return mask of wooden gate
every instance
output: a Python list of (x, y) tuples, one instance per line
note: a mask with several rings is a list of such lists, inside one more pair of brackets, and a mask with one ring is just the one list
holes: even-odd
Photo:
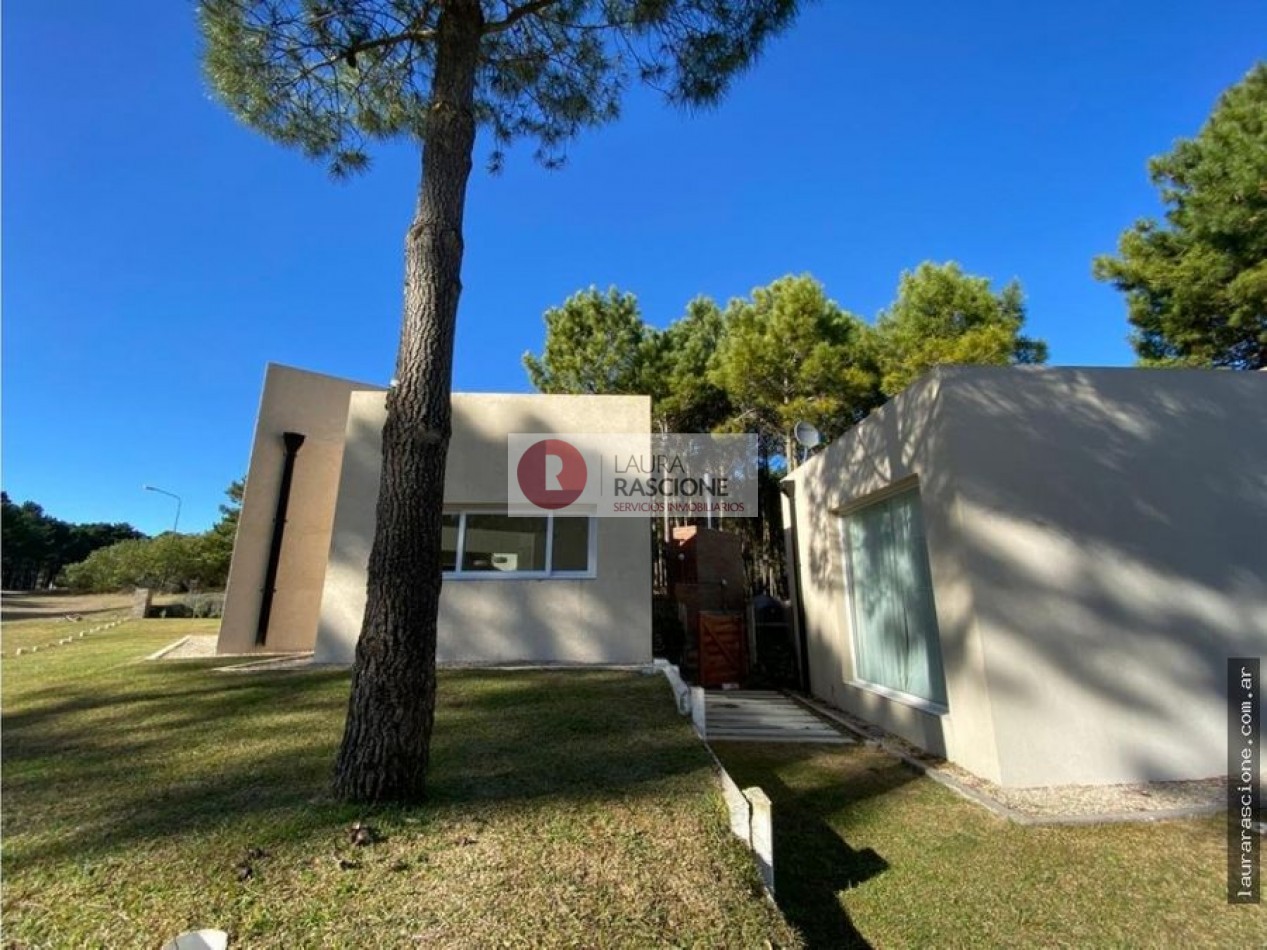
[(714, 687), (729, 683), (742, 683), (747, 674), (747, 640), (743, 613), (728, 611), (699, 611), (698, 618), (699, 651), (698, 655), (699, 685), (706, 687)]

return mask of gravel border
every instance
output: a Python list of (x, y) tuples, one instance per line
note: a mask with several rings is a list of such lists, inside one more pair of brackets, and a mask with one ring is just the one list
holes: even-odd
[(145, 659), (149, 660), (205, 659), (216, 656), (217, 634), (197, 634), (185, 636), (155, 652)]
[[(300, 653), (276, 655), (247, 662), (214, 668), (213, 672), (228, 673), (251, 673), (332, 668), (331, 664), (314, 664), (312, 651)], [(244, 656), (260, 656), (257, 654), (245, 654)]]
[(150, 661), (169, 661), (203, 659), (242, 660), (248, 661), (224, 669), (246, 669), (282, 663), (294, 664), (297, 659), (310, 660), (312, 652), (296, 653), (217, 653), (218, 634), (197, 634), (182, 637), (146, 657)]
[(1023, 825), (1070, 825), (1154, 821), (1205, 816), (1226, 811), (1226, 776), (1198, 780), (1091, 786), (1072, 785), (1029, 788), (1004, 788), (915, 747), (875, 725), (813, 699), (789, 691), (788, 696), (860, 736), (868, 746), (888, 752), (940, 784), (1005, 819)]

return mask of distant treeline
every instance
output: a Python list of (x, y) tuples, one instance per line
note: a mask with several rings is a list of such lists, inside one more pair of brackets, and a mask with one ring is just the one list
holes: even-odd
[(84, 560), (94, 551), (122, 541), (146, 537), (129, 523), (104, 523), (72, 524), (46, 514), (40, 505), (30, 500), (16, 505), (6, 493), (0, 492), (0, 580), (5, 590), (26, 590), (47, 587), (58, 577), (64, 567)]
[(100, 548), (84, 559), (68, 566), (57, 579), (59, 586), (64, 585), (76, 590), (102, 592), (144, 587), (173, 591), (202, 591), (222, 589), (225, 585), (231, 561), (244, 484), (240, 479), (232, 483), (226, 491), (228, 503), (220, 506), (221, 520), (209, 530), (198, 534), (166, 532), (154, 538), (128, 539)]

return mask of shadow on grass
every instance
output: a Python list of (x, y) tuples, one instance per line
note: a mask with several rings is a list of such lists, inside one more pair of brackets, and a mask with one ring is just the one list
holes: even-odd
[(428, 801), (419, 807), (369, 809), (337, 803), (329, 797), (330, 770), (342, 731), (349, 674), (330, 670), (234, 676), (212, 672), (207, 664), (136, 664), (54, 686), (43, 686), (6, 697), (4, 768), (6, 862), (22, 865), (77, 859), (167, 837), (257, 827), (270, 836), (261, 846), (331, 834), (367, 813), (425, 816), (436, 808), (479, 802), (514, 808), (545, 797), (587, 801), (635, 796), (707, 769), (708, 761), (691, 733), (677, 717), (662, 679), (610, 672), (441, 672)]
[(890, 869), (889, 862), (872, 848), (853, 848), (828, 819), (891, 792), (917, 779), (919, 775), (895, 760), (880, 765), (863, 758), (837, 774), (820, 774), (815, 760), (823, 750), (813, 746), (780, 746), (714, 743), (714, 751), (740, 786), (759, 785), (773, 801), (776, 900), (790, 923), (800, 931), (808, 948), (866, 948), (872, 945), (854, 924), (841, 895)]

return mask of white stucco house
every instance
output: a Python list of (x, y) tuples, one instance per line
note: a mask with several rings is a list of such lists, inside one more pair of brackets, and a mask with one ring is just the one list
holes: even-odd
[[(648, 397), (480, 394), (458, 393), (453, 396), (453, 430), (448, 454), (445, 489), (445, 559), (437, 651), (439, 663), (634, 664), (651, 659), (651, 550), (646, 521), (638, 518), (507, 517), (507, 433), (649, 433), (650, 406)], [(219, 653), (313, 651), (317, 662), (351, 663), (359, 635), (379, 481), (385, 391), (381, 388), (270, 363), (266, 371), (218, 643)]]
[(797, 470), (784, 483), (784, 503), (811, 693), (1005, 787), (1206, 778), (1225, 773), (1227, 660), (1267, 655), (1267, 373), (1183, 370), (944, 367), (931, 372)]

